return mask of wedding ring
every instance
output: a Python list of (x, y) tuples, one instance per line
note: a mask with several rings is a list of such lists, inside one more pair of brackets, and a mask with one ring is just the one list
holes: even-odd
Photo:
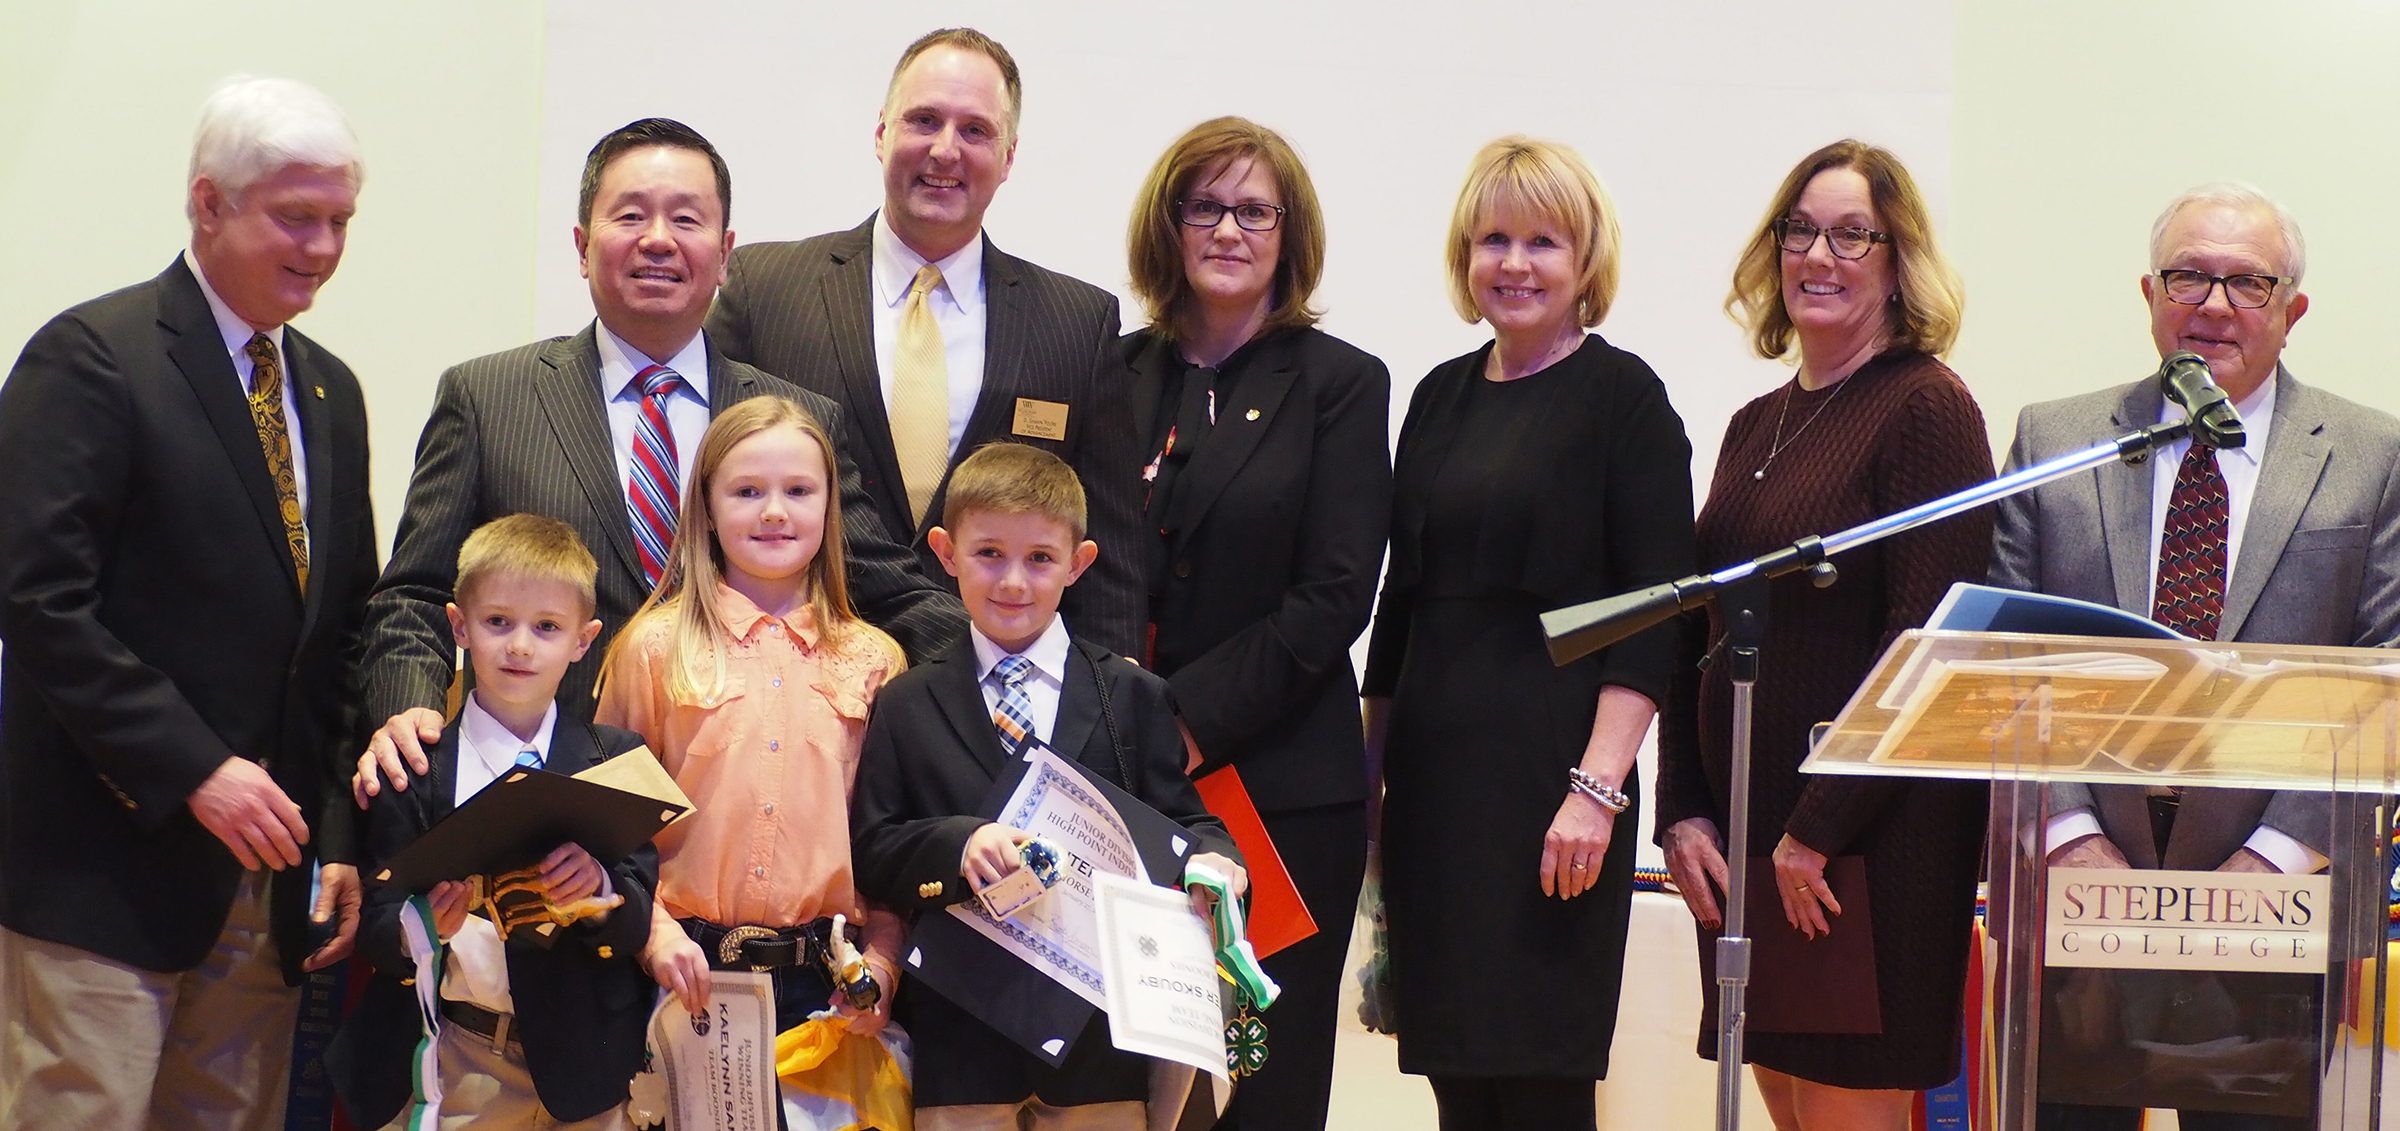
[(1578, 861), (1571, 864), (1572, 870), (1585, 870), (1588, 865), (1584, 862)]

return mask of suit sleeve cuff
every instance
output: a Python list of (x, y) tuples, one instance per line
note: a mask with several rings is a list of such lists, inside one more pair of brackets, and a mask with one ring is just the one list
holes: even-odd
[[(2054, 815), (2042, 831), (2042, 853), (2045, 857), (2072, 842), (2090, 835), (2104, 835), (2104, 830), (2090, 808), (2076, 808)], [(2031, 833), (2028, 829), (2027, 838), (2030, 845)]]
[(2243, 845), (2286, 874), (2297, 875), (2313, 874), (2327, 866), (2328, 858), (2287, 834), (2263, 824), (2256, 828)]

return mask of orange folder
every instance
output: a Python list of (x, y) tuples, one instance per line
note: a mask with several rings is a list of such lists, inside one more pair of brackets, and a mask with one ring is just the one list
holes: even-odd
[(1223, 821), (1243, 854), (1250, 885), (1250, 901), (1244, 931), (1258, 957), (1262, 959), (1311, 936), (1319, 929), (1290, 877), (1235, 767), (1226, 766), (1194, 781), (1206, 809)]

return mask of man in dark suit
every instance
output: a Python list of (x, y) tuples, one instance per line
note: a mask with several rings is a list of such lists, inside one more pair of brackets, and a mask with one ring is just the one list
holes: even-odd
[(66, 310), (32, 337), (0, 397), (0, 706), (0, 1128), (281, 1127), (301, 975), (348, 953), (359, 906), (349, 813), (340, 785), (354, 741), (361, 610), (376, 573), (365, 414), (359, 383), (339, 359), (289, 326), (339, 264), (362, 173), (350, 127), (323, 94), (289, 81), (252, 78), (222, 85), (203, 107), (188, 196), (191, 245), (156, 278)]
[[(2154, 229), (2150, 272), (2140, 280), (2158, 351), (2199, 353), (2240, 413), (2249, 437), (2245, 448), (2222, 451), (2180, 440), (2138, 467), (2116, 462), (2002, 501), (1996, 513), (1992, 584), (2116, 605), (2203, 640), (2374, 647), (2400, 640), (2400, 420), (2298, 382), (2279, 362), (2289, 328), (2306, 312), (2304, 243), (2289, 214), (2252, 188), (2214, 184), (2190, 191), (2168, 206)], [(2212, 789), (2173, 792), (2054, 782), (2046, 827), (2032, 833), (2053, 867), (2313, 872), (2347, 856), (2353, 820), (2322, 792)], [(2013, 470), (2181, 415), (2152, 381), (2026, 407), (2007, 464)], [(2042, 1127), (2137, 1127), (2137, 1109), (2044, 1105)], [(2184, 1128), (2301, 1126), (2259, 1117), (2187, 1110)]]
[(1004, 439), (1045, 447), (1073, 465), (1090, 496), (1092, 536), (1104, 549), (1095, 573), (1070, 594), (1065, 611), (1076, 633), (1126, 656), (1141, 656), (1147, 603), (1142, 577), (1140, 454), (1128, 398), (1130, 379), (1117, 355), (1118, 304), (1108, 292), (1002, 253), (982, 231), (984, 212), (1012, 166), (1022, 94), (1016, 64), (1001, 45), (971, 29), (942, 29), (913, 42), (896, 67), (875, 137), (884, 173), (885, 207), (853, 229), (789, 243), (754, 244), (735, 253), (708, 327), (725, 353), (842, 403), (854, 424), (847, 442), (888, 529), (908, 531), (925, 574), (943, 577), (925, 535), (939, 521), (950, 468), (983, 444)]
[[(599, 317), (585, 331), (465, 362), (444, 374), (425, 430), (391, 561), (368, 607), (367, 718), (385, 721), (360, 760), (362, 803), (387, 779), (401, 779), (402, 757), (416, 774), (427, 770), (422, 747), (439, 736), (455, 658), (444, 606), (452, 597), (457, 549), (470, 530), (494, 518), (525, 511), (568, 521), (600, 560), (597, 615), (605, 627), (598, 646), (569, 670), (558, 697), (567, 718), (590, 721), (595, 683), (610, 640), (651, 591), (673, 536), (676, 507), (713, 413), (754, 395), (782, 395), (804, 403), (843, 447), (845, 413), (833, 402), (732, 359), (701, 330), (731, 249), (729, 172), (711, 144), (680, 122), (645, 118), (604, 136), (586, 162), (575, 242)], [(966, 618), (956, 599), (929, 581), (907, 549), (885, 533), (854, 464), (841, 462), (848, 591), (863, 617), (894, 635), (912, 658), (938, 654), (961, 637)]]

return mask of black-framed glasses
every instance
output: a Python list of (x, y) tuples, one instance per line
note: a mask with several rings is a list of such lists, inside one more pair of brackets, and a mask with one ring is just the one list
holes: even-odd
[(1852, 226), (1821, 228), (1806, 221), (1792, 218), (1783, 218), (1775, 221), (1773, 227), (1778, 245), (1782, 251), (1805, 254), (1813, 248), (1820, 234), (1824, 235), (1832, 252), (1838, 259), (1855, 260), (1864, 258), (1875, 244), (1892, 242), (1887, 233), (1863, 227)]
[(1178, 218), (1183, 225), (1204, 228), (1216, 227), (1230, 211), (1240, 229), (1253, 232), (1274, 231), (1286, 210), (1277, 206), (1255, 202), (1229, 205), (1213, 200), (1193, 198), (1177, 200)]
[(2277, 287), (2292, 282), (2288, 277), (2257, 274), (2239, 274), (2228, 276), (2215, 276), (2201, 271), (2186, 269), (2162, 269), (2156, 272), (2169, 301), (2184, 305), (2198, 306), (2206, 303), (2212, 290), (2222, 284), (2228, 302), (2235, 308), (2256, 309), (2267, 305)]

